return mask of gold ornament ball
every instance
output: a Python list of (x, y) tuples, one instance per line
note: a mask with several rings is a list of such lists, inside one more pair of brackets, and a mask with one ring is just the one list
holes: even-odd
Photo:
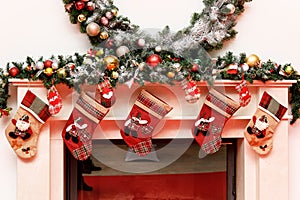
[(292, 66), (289, 65), (285, 67), (284, 70), (287, 75), (291, 75), (292, 74), (294, 70)]
[(114, 71), (113, 71), (111, 75), (112, 78), (114, 79), (118, 79), (119, 75), (118, 72)]
[(53, 69), (51, 68), (46, 68), (44, 71), (44, 73), (48, 76), (52, 76), (53, 72)]
[(102, 40), (106, 40), (109, 36), (108, 32), (104, 31), (100, 33), (100, 37)]
[(106, 66), (106, 70), (107, 69), (111, 71), (117, 69), (119, 66), (119, 61), (117, 57), (112, 55), (110, 55), (105, 57), (104, 56), (103, 61)]
[(80, 14), (81, 15), (78, 15), (77, 20), (80, 24), (81, 23), (85, 21), (86, 21), (86, 16), (82, 14)]
[(173, 71), (169, 71), (167, 74), (167, 77), (170, 78), (174, 78), (175, 77), (175, 73)]
[(253, 54), (249, 55), (245, 60), (245, 63), (250, 67), (254, 67), (259, 65), (260, 63), (260, 59), (257, 55)]
[(57, 74), (59, 78), (65, 78), (67, 75), (66, 69), (65, 68), (61, 68), (57, 70)]
[(92, 22), (88, 24), (86, 28), (86, 31), (89, 36), (97, 36), (100, 32), (100, 27), (97, 23), (93, 22)]
[(117, 16), (118, 12), (118, 9), (114, 8), (111, 10), (111, 13), (115, 16)]

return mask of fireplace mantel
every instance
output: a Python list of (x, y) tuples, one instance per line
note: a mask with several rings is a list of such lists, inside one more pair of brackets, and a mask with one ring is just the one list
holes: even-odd
[[(239, 110), (227, 123), (222, 134), (223, 138), (238, 138), (237, 159), (237, 200), (270, 199), (288, 199), (289, 187), (288, 175), (289, 171), (288, 150), (288, 145), (289, 119), (292, 117), (287, 112), (279, 124), (274, 135), (274, 147), (270, 154), (264, 157), (258, 156), (250, 147), (244, 138), (243, 132), (247, 124), (255, 112), (260, 99), (264, 91), (267, 91), (281, 103), (288, 108), (288, 90), (294, 81), (279, 81), (275, 82), (271, 81), (265, 83), (255, 80), (253, 84), (248, 84), (252, 99), (248, 106)], [(78, 95), (76, 92), (64, 85), (58, 85), (57, 88), (63, 99), (63, 107), (60, 113), (56, 116), (51, 117), (43, 127), (39, 136), (38, 149), (37, 155), (32, 160), (23, 160), (17, 157), (17, 200), (64, 200), (64, 148), (63, 141), (61, 137), (61, 131), (72, 110)], [(199, 82), (198, 85), (202, 94), (200, 100), (194, 104), (187, 103), (184, 98), (184, 91), (178, 86), (171, 86), (155, 84), (149, 84), (143, 87), (163, 99), (174, 107), (174, 108), (162, 122), (157, 126), (155, 138), (192, 138), (190, 130), (200, 110), (210, 86), (203, 82)], [(119, 132), (120, 127), (130, 110), (134, 100), (141, 86), (134, 85), (130, 88), (124, 85), (119, 85), (115, 91), (117, 101), (108, 114), (97, 128), (93, 136), (94, 139), (121, 139)], [(10, 82), (10, 87), (16, 87), (16, 95), (11, 96), (17, 100), (17, 107), (28, 89), (29, 89), (42, 99), (47, 102), (47, 91), (43, 86), (42, 82), (37, 81), (33, 82), (28, 80), (12, 79)], [(238, 100), (238, 94), (234, 87), (240, 82), (227, 80), (221, 80), (215, 82), (213, 87), (234, 99)], [(88, 90), (93, 93), (93, 88)], [(271, 188), (271, 191), (265, 188)], [(14, 108), (14, 112), (18, 107)]]

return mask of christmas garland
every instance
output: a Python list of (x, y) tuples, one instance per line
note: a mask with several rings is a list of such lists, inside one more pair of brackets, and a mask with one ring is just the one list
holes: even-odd
[[(118, 38), (115, 45), (120, 46), (125, 45), (131, 49), (137, 47), (145, 47), (145, 37), (148, 37), (147, 48), (160, 45), (173, 52), (181, 54), (192, 49), (198, 49), (200, 45), (206, 50), (221, 49), (224, 41), (233, 38), (237, 33), (233, 28), (236, 23), (236, 19), (244, 10), (244, 3), (252, 0), (203, 0), (204, 8), (202, 12), (193, 14), (189, 25), (176, 33), (169, 31), (163, 31), (158, 35), (154, 37), (141, 30), (137, 25), (131, 24), (130, 20), (126, 17), (118, 16), (118, 8), (114, 5), (112, 0), (63, 0), (66, 12), (68, 12), (71, 24), (79, 24), (81, 32), (87, 34), (90, 41), (93, 46), (102, 46), (107, 45), (111, 46), (111, 40), (107, 41), (108, 38)], [(167, 25), (165, 30), (169, 29)]]
[[(69, 14), (71, 23), (79, 23), (81, 32), (87, 33), (92, 45), (97, 47), (92, 48), (85, 54), (81, 55), (77, 53), (72, 56), (54, 56), (46, 59), (42, 57), (36, 60), (30, 57), (24, 62), (16, 62), (8, 63), (5, 70), (0, 69), (0, 116), (8, 115), (11, 108), (7, 107), (9, 79), (14, 78), (33, 80), (41, 80), (47, 89), (56, 84), (65, 84), (79, 92), (82, 85), (87, 84), (91, 85), (98, 84), (104, 80), (109, 80), (110, 84), (115, 87), (119, 84), (126, 84), (130, 87), (133, 82), (143, 85), (148, 82), (173, 85), (184, 80), (206, 81), (213, 85), (213, 80), (220, 79), (240, 80), (244, 77), (250, 84), (255, 80), (267, 81), (288, 80), (299, 80), (299, 75), (290, 64), (280, 65), (271, 61), (261, 62), (258, 56), (242, 54), (235, 56), (230, 52), (225, 55), (214, 60), (209, 57), (207, 51), (221, 48), (224, 40), (233, 38), (237, 32), (233, 30), (236, 18), (244, 9), (245, 0), (204, 0), (205, 7), (201, 14), (195, 13), (192, 18), (191, 23), (188, 27), (176, 33), (172, 33), (168, 27), (161, 31), (155, 38), (140, 30), (138, 26), (131, 24), (128, 18), (117, 15), (118, 9), (110, 0), (86, 0), (76, 1), (64, 0), (66, 10)], [(300, 83), (299, 81), (290, 88), (293, 119), (292, 124), (300, 117), (300, 96), (299, 92)]]
[(203, 57), (195, 62), (190, 62), (184, 58), (167, 51), (158, 51), (154, 49), (132, 51), (118, 58), (114, 49), (104, 48), (98, 49), (90, 49), (87, 54), (76, 54), (72, 56), (60, 56), (47, 59), (40, 58), (35, 61), (32, 58), (28, 57), (25, 62), (17, 63), (16, 62), (8, 63), (6, 69), (0, 71), (1, 82), (0, 95), (0, 103), (1, 115), (8, 115), (10, 110), (7, 106), (8, 94), (8, 86), (10, 78), (18, 78), (32, 80), (39, 80), (43, 81), (44, 86), (49, 89), (52, 85), (61, 84), (65, 84), (79, 92), (82, 85), (86, 84), (90, 85), (94, 85), (105, 80), (109, 80), (112, 86), (116, 87), (119, 84), (126, 84), (130, 87), (133, 82), (143, 85), (148, 82), (173, 85), (186, 79), (198, 81), (206, 81), (213, 85), (213, 81), (219, 79), (240, 80), (243, 78), (251, 84), (255, 80), (267, 81), (290, 80), (298, 80), (290, 89), (292, 110), (293, 118), (291, 124), (295, 122), (300, 116), (300, 76), (290, 64), (281, 65), (269, 60), (263, 63), (256, 54), (252, 54), (248, 56), (244, 53), (237, 56), (230, 52), (223, 56), (216, 59), (211, 59), (207, 56)]

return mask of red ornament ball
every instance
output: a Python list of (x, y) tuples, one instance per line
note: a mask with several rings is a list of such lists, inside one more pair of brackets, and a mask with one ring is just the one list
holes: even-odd
[(151, 54), (146, 60), (146, 62), (149, 66), (154, 67), (155, 67), (162, 62), (162, 60), (160, 56), (156, 54)]
[(53, 63), (54, 62), (50, 60), (46, 60), (45, 62), (44, 60), (44, 67), (47, 68), (51, 68)]
[(9, 69), (9, 75), (13, 77), (16, 77), (20, 72), (20, 71), (17, 67), (13, 67)]
[(199, 70), (199, 65), (195, 63), (194, 63), (191, 69), (192, 72), (198, 72)]
[(85, 3), (82, 1), (77, 1), (75, 4), (75, 8), (78, 10), (82, 10), (85, 6)]

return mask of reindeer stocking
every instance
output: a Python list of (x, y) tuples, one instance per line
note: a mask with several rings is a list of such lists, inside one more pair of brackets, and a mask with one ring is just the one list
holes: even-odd
[(173, 108), (158, 98), (154, 96), (145, 90), (142, 90), (134, 104), (124, 124), (124, 127), (120, 131), (121, 135), (126, 143), (131, 149), (134, 152), (140, 156), (146, 156), (151, 151), (152, 147), (152, 143), (151, 136), (152, 138), (152, 133), (155, 127), (164, 117), (167, 113), (168, 114)]
[(206, 154), (211, 154), (217, 152), (221, 146), (221, 135), (223, 128), (228, 120), (240, 107), (239, 103), (213, 89), (211, 89), (208, 94), (194, 125), (192, 129), (193, 135), (195, 139), (200, 146), (202, 150)]
[(92, 136), (95, 129), (108, 112), (109, 110), (101, 105), (101, 104), (86, 94), (82, 93), (77, 101), (73, 110), (63, 130), (62, 135), (64, 141), (66, 145), (74, 157), (78, 160), (85, 160), (91, 155), (92, 149)]
[(273, 136), (275, 129), (280, 121), (287, 110), (287, 108), (283, 106), (279, 103), (272, 97), (266, 92), (264, 92), (258, 108), (255, 113), (251, 120), (248, 124), (246, 129), (244, 132), (245, 137), (248, 142), (257, 153), (261, 155), (266, 155), (271, 151), (273, 144)]

